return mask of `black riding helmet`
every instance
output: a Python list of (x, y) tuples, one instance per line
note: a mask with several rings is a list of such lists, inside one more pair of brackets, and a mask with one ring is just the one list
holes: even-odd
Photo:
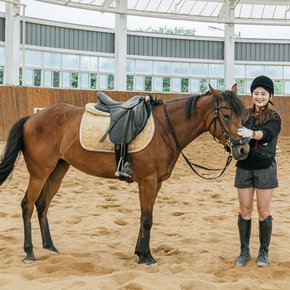
[(274, 86), (273, 82), (269, 77), (263, 75), (256, 77), (253, 81), (250, 88), (252, 94), (257, 87), (261, 87), (265, 89), (267, 91), (272, 95), (274, 94)]
[[(250, 88), (251, 94), (253, 94), (253, 92), (257, 87), (261, 87), (264, 88), (272, 97), (274, 94), (274, 84), (272, 80), (268, 77), (263, 75), (256, 77), (253, 81)], [(272, 101), (270, 99), (269, 102), (273, 105)]]

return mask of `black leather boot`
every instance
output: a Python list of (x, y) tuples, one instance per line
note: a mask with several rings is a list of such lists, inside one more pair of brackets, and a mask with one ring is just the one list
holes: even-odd
[(241, 267), (245, 266), (250, 259), (251, 257), (250, 255), (249, 244), (251, 232), (251, 218), (250, 220), (246, 220), (242, 218), (241, 214), (239, 214), (238, 219), (238, 223), (237, 221), (239, 231), (240, 241), (241, 246), (240, 247), (241, 250), (240, 255), (236, 260), (235, 263), (236, 265)]
[(270, 214), (267, 218), (262, 221), (259, 221), (259, 230), (260, 246), (259, 253), (257, 258), (256, 263), (259, 267), (263, 267), (267, 266), (268, 262), (268, 254), (269, 246), (271, 238), (272, 230), (272, 222), (273, 218)]

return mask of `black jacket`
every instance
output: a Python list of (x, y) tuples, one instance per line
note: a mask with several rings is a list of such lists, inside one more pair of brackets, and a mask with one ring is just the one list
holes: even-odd
[(250, 151), (247, 158), (245, 160), (241, 160), (237, 162), (236, 166), (242, 168), (251, 170), (256, 169), (268, 168), (275, 160), (277, 140), (281, 129), (281, 119), (278, 113), (275, 112), (273, 115), (273, 119), (269, 120), (265, 124), (258, 126), (253, 125), (253, 120), (251, 120), (252, 116), (245, 126), (246, 127), (255, 131), (259, 130), (263, 131), (263, 138), (260, 140), (251, 139), (250, 144), (249, 142), (250, 147)]

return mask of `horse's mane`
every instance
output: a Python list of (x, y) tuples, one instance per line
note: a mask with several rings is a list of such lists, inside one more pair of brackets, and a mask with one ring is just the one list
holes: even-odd
[[(236, 113), (241, 114), (244, 112), (245, 108), (244, 103), (240, 100), (236, 94), (231, 91), (227, 90), (225, 91), (220, 93), (222, 97), (222, 99), (229, 103), (232, 110)], [(204, 96), (208, 96), (211, 95), (211, 94), (210, 90), (204, 94), (189, 97), (186, 101), (185, 108), (185, 113), (187, 118), (189, 118), (194, 111), (195, 110), (196, 102), (198, 99)], [(218, 97), (217, 102), (221, 99), (219, 98)], [(214, 104), (214, 97), (213, 99), (213, 106)]]

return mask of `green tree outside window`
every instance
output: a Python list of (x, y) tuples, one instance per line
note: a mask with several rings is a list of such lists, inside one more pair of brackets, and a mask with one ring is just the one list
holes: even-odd
[(23, 72), (22, 68), (19, 68), (19, 84), (22, 85), (22, 81), (23, 77), (22, 79), (23, 73)]
[(53, 87), (60, 87), (60, 72), (58, 71), (53, 71)]
[(279, 80), (274, 80), (274, 93), (277, 95), (281, 95), (282, 93), (282, 82)]
[(237, 83), (238, 94), (244, 94), (245, 92), (245, 80), (238, 80)]
[(150, 76), (145, 76), (145, 91), (151, 91), (152, 89), (152, 77)]
[(164, 77), (163, 80), (163, 92), (170, 92), (170, 78), (168, 77)]
[(97, 85), (96, 82), (97, 84), (97, 74), (95, 73), (91, 73), (90, 76), (90, 88), (92, 89), (96, 89)]
[(71, 75), (71, 87), (74, 88), (78, 88), (78, 73), (76, 72), (72, 72)]
[(189, 79), (187, 78), (182, 78), (181, 81), (181, 92), (184, 93), (188, 93), (189, 87)]
[(127, 91), (133, 91), (134, 83), (134, 79), (132, 75), (127, 75)]
[(39, 87), (41, 86), (41, 70), (39, 69), (35, 69), (34, 72), (34, 86)]
[(108, 76), (108, 90), (114, 90), (114, 75), (110, 74)]
[(0, 84), (3, 84), (4, 82), (4, 68), (2, 65), (0, 68)]
[(209, 89), (207, 79), (201, 79), (200, 82), (200, 93), (202, 94), (206, 93)]

